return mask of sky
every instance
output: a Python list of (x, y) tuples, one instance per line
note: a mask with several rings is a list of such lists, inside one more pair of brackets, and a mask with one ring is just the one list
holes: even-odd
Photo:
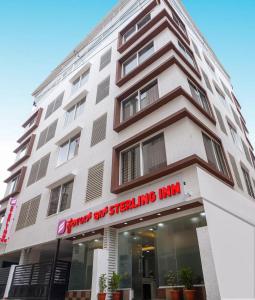
[[(6, 186), (2, 182), (8, 175), (7, 169), (14, 161), (15, 156), (12, 152), (17, 146), (16, 141), (23, 133), (21, 125), (29, 117), (31, 113), (33, 99), (31, 94), (35, 89), (46, 77), (74, 48), (119, 0), (0, 0), (0, 147), (0, 199), (4, 192)], [(242, 112), (247, 121), (248, 128), (250, 132), (251, 141), (255, 144), (255, 80), (254, 74), (255, 62), (254, 56), (255, 52), (255, 0), (183, 0), (184, 5), (226, 69), (231, 76), (235, 93), (242, 106)]]

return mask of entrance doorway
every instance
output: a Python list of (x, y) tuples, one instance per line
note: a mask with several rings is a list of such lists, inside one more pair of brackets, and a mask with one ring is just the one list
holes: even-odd
[[(119, 272), (122, 278), (121, 288), (132, 288), (134, 293), (134, 299), (139, 300), (156, 300), (161, 299), (162, 291), (167, 286), (166, 279), (169, 272), (176, 272), (177, 276), (181, 268), (188, 267), (192, 269), (194, 276), (194, 283), (199, 284), (203, 284), (203, 277), (197, 238), (196, 232), (196, 228), (202, 226), (206, 225), (204, 214), (195, 214), (189, 216), (176, 219), (163, 221), (146, 227), (137, 228), (119, 233), (119, 242), (118, 261)], [(176, 281), (176, 285), (180, 284)]]

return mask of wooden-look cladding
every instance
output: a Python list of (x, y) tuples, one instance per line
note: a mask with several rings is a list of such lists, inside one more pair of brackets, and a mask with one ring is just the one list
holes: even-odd
[(177, 122), (182, 119), (187, 118), (189, 119), (198, 126), (206, 133), (213, 138), (222, 146), (221, 139), (211, 130), (206, 126), (196, 117), (184, 108), (144, 130), (135, 135), (131, 138), (124, 141), (113, 148), (112, 161), (112, 173), (111, 192), (117, 194), (139, 186), (182, 169), (195, 164), (199, 165), (213, 175), (229, 185), (233, 187), (234, 183), (228, 163), (223, 147), (222, 147), (225, 160), (229, 177), (220, 172), (207, 162), (198, 156), (196, 155), (192, 155), (179, 161), (162, 168), (151, 173), (137, 178), (131, 181), (124, 184), (119, 184), (119, 166), (120, 152), (147, 137)]
[[(32, 115), (33, 118), (31, 120), (31, 116), (29, 119), (30, 123), (34, 118), (36, 118), (35, 122), (18, 140), (17, 141), (18, 143), (22, 143), (34, 130), (38, 127), (41, 119), (43, 109), (41, 108), (39, 108), (37, 112)], [(28, 124), (28, 121), (26, 121), (23, 125), (23, 126)]]
[[(214, 124), (216, 124), (216, 122), (210, 102), (206, 92), (196, 79), (191, 75), (175, 57), (172, 57), (157, 67), (138, 82), (133, 85), (121, 94), (115, 99), (114, 127), (115, 132), (119, 132), (129, 126), (145, 116), (156, 110), (170, 101), (174, 100), (179, 96), (184, 96), (188, 100), (203, 114)], [(185, 74), (199, 89), (203, 91), (207, 98), (211, 113), (211, 114), (204, 110), (202, 106), (198, 104), (196, 100), (188, 93), (181, 87), (178, 87), (174, 90), (163, 96), (153, 103), (149, 105), (137, 113), (129, 119), (123, 122), (120, 121), (121, 101), (125, 99), (131, 95), (136, 91), (143, 86), (148, 82), (153, 79), (164, 71), (173, 65), (177, 65)]]

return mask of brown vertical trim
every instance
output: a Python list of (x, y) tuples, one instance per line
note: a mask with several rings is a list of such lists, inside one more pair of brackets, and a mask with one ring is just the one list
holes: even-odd
[[(119, 193), (149, 182), (158, 178), (174, 172), (178, 170), (191, 165), (197, 163), (214, 175), (228, 184), (233, 185), (233, 181), (232, 176), (224, 150), (222, 144), (221, 139), (210, 129), (205, 125), (196, 117), (192, 114), (185, 108), (175, 113), (168, 117), (149, 127), (114, 147), (113, 149), (112, 168), (112, 176), (111, 191), (114, 193)], [(127, 148), (157, 132), (175, 123), (184, 118), (188, 118), (210, 136), (216, 140), (221, 146), (223, 150), (225, 162), (229, 173), (229, 177), (228, 177), (221, 173), (208, 163), (196, 155), (193, 155), (178, 162), (169, 165), (148, 175), (142, 176), (130, 182), (120, 185), (119, 182), (119, 155), (121, 151)]]
[(8, 168), (8, 171), (12, 171), (13, 170), (19, 165), (23, 162), (30, 157), (32, 150), (35, 138), (35, 134), (32, 134), (30, 137), (17, 148), (13, 151), (16, 153), (24, 146), (27, 145), (27, 147), (25, 155), (22, 157), (12, 165)]
[(37, 114), (33, 114), (34, 118), (36, 118), (36, 120), (33, 126), (28, 129), (17, 141), (19, 143), (21, 143), (25, 138), (29, 136), (29, 134), (33, 132), (39, 125), (41, 118), (43, 109), (41, 108), (39, 108), (37, 112), (35, 113)]
[[(193, 66), (192, 66), (182, 53), (178, 50), (176, 46), (171, 42), (169, 42), (156, 52), (150, 57), (132, 71), (123, 77), (121, 77), (122, 66), (123, 62), (139, 50), (133, 51), (135, 52), (131, 51), (128, 53), (118, 61), (117, 60), (116, 80), (116, 84), (119, 88), (120, 87), (127, 82), (132, 79), (142, 71), (160, 58), (165, 54), (171, 50), (174, 50), (175, 52), (182, 60), (195, 74), (199, 79), (201, 79), (201, 75), (199, 71)], [(136, 49), (137, 47), (133, 48)]]

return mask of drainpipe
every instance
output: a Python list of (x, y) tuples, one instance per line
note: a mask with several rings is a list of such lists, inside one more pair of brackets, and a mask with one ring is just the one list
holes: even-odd
[(52, 265), (50, 280), (49, 285), (48, 295), (47, 299), (50, 300), (51, 300), (51, 296), (54, 284), (54, 277), (57, 261), (58, 261), (59, 251), (61, 239), (57, 239), (57, 242), (55, 252), (54, 259)]

